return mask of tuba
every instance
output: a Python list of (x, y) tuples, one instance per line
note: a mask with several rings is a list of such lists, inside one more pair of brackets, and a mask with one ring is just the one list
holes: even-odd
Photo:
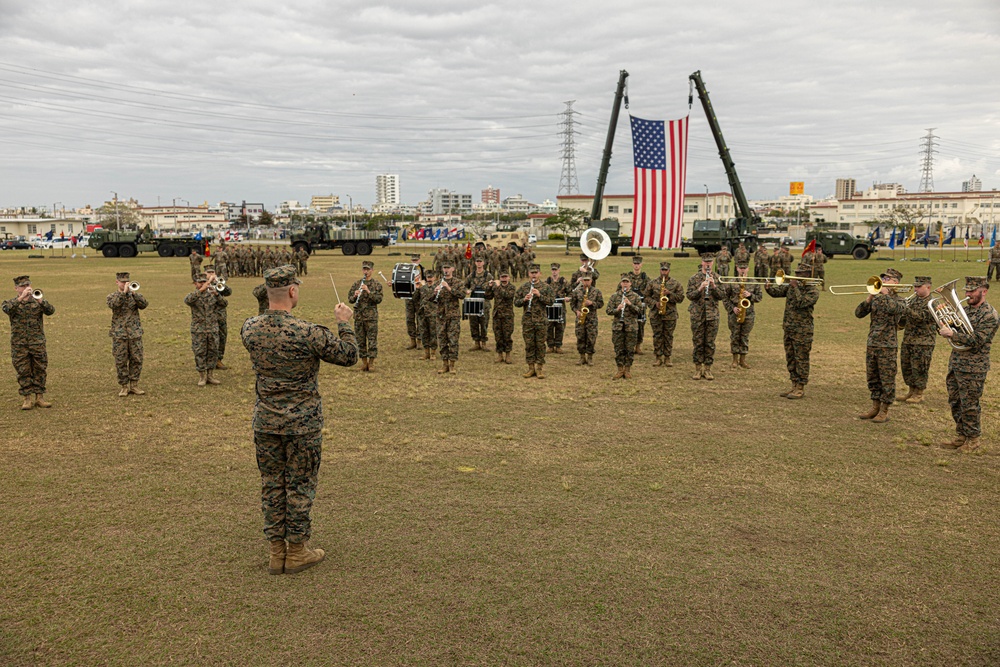
[[(955, 279), (934, 290), (937, 294), (929, 299), (927, 306), (939, 327), (947, 327), (972, 336), (974, 329), (961, 303), (967, 299), (959, 299), (954, 286), (959, 279)], [(948, 341), (954, 349), (960, 351), (969, 349), (968, 346), (957, 344), (950, 337)]]
[(583, 232), (580, 238), (580, 243), (581, 251), (594, 261), (598, 261), (604, 259), (611, 253), (612, 245), (610, 237), (605, 231), (598, 228), (589, 228)]

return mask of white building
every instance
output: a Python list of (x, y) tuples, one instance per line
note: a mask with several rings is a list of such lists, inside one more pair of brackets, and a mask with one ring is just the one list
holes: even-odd
[(835, 220), (844, 230), (860, 223), (891, 224), (890, 217), (895, 208), (904, 209), (908, 214), (911, 221), (922, 227), (929, 224), (934, 228), (940, 225), (946, 228), (957, 226), (962, 234), (966, 227), (978, 232), (983, 225), (989, 227), (1000, 222), (1000, 192), (993, 190), (984, 192), (959, 192), (905, 193), (880, 196), (876, 193), (866, 193), (864, 198), (839, 202)]
[(967, 181), (963, 181), (962, 188), (962, 192), (979, 192), (982, 188), (982, 184), (980, 179), (979, 179), (974, 175)]
[(837, 178), (835, 186), (835, 195), (836, 199), (840, 200), (853, 198), (856, 191), (856, 180), (852, 178)]
[(471, 194), (463, 194), (455, 193), (443, 188), (436, 188), (429, 191), (428, 196), (429, 206), (430, 210), (426, 213), (437, 214), (446, 213), (454, 211), (463, 212), (471, 212), (473, 209), (473, 198)]
[[(684, 200), (684, 211), (682, 237), (689, 238), (693, 237), (693, 224), (695, 220), (706, 219), (727, 219), (735, 217), (735, 205), (731, 193), (726, 192), (708, 193), (686, 194)], [(632, 236), (634, 195), (627, 195), (605, 195), (602, 200), (601, 219), (610, 218), (618, 219), (620, 225), (620, 235)], [(557, 197), (558, 207), (586, 211), (589, 216), (593, 205), (593, 195), (561, 195)]]
[(398, 206), (400, 203), (399, 178), (398, 174), (378, 174), (376, 177), (376, 194), (375, 205), (379, 207), (386, 206)]

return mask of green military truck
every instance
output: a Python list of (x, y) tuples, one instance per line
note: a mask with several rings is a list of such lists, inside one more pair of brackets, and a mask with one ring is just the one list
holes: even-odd
[(315, 223), (291, 233), (290, 242), (295, 251), (302, 248), (311, 254), (316, 250), (341, 248), (344, 255), (370, 255), (375, 246), (387, 247), (390, 241), (388, 233), (365, 230), (352, 230), (336, 229), (328, 223)]
[(106, 257), (134, 257), (141, 252), (156, 252), (162, 257), (188, 257), (193, 249), (204, 255), (207, 240), (191, 236), (173, 237), (154, 237), (148, 228), (139, 231), (95, 229), (89, 236), (88, 246), (99, 251)]
[(808, 232), (805, 241), (807, 246), (814, 239), (817, 247), (822, 249), (825, 256), (832, 257), (839, 255), (850, 255), (855, 259), (862, 260), (867, 259), (878, 250), (873, 242), (866, 238), (852, 235), (846, 232), (821, 230)]

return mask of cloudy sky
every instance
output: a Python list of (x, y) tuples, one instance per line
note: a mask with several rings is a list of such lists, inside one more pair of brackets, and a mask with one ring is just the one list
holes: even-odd
[[(72, 0), (0, 0), (0, 206), (96, 206), (116, 193), (147, 203), (257, 200), (272, 208), (279, 201), (332, 193), (368, 206), (373, 200), (376, 173), (399, 173), (404, 203), (417, 203), (435, 186), (476, 195), (489, 184), (537, 202), (558, 195), (562, 167), (561, 124), (565, 101), (576, 100), (576, 169), (581, 193), (593, 193), (619, 69), (629, 70), (629, 108), (619, 123), (607, 193), (631, 193), (631, 144), (626, 113), (659, 120), (688, 114), (688, 74), (700, 69), (749, 198), (785, 196), (790, 180), (803, 180), (808, 195), (830, 196), (837, 177), (854, 177), (862, 188), (874, 182), (898, 182), (915, 191), (921, 182), (921, 137), (935, 127), (934, 183), (936, 191), (953, 191), (975, 173), (985, 189), (1000, 188), (1000, 7), (996, 0), (882, 0), (827, 2), (725, 0), (683, 3), (653, 0), (470, 3), (456, 0), (412, 0), (391, 4), (346, 0), (319, 2), (148, 0), (85, 3)], [(728, 191), (728, 184), (697, 97), (691, 112), (688, 192)]]

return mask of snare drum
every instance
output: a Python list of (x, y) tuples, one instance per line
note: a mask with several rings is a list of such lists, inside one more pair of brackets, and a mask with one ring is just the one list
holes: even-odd
[(416, 290), (416, 282), (420, 275), (420, 265), (408, 263), (397, 263), (393, 268), (391, 285), (393, 296), (400, 299), (411, 299)]
[(467, 298), (463, 300), (462, 318), (467, 319), (470, 317), (483, 317), (485, 310), (485, 300), (482, 298)]
[(563, 301), (555, 301), (552, 305), (546, 306), (546, 313), (548, 322), (559, 323), (565, 323), (565, 311)]
[(637, 319), (638, 323), (645, 323), (647, 320), (647, 309), (644, 302), (644, 298), (640, 296), (640, 302), (639, 304), (641, 309)]

